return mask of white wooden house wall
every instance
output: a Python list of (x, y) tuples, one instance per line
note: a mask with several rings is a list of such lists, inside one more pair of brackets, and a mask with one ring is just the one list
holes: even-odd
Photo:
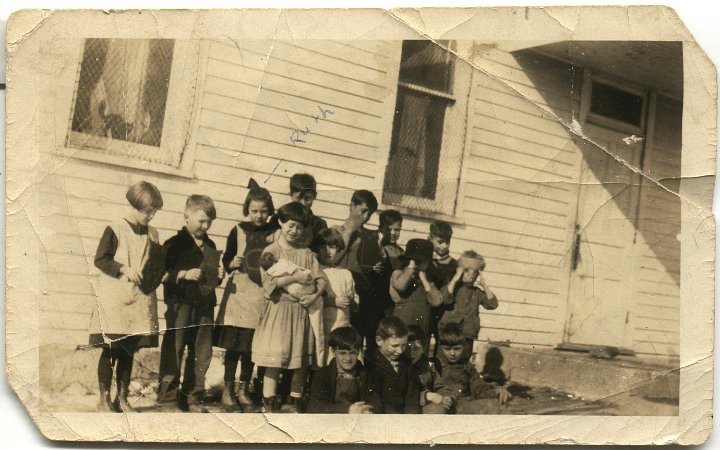
[[(242, 205), (249, 176), (269, 188), (278, 207), (287, 201), (288, 179), (295, 172), (309, 172), (317, 178), (319, 195), (313, 211), (335, 225), (345, 218), (353, 189), (372, 189), (380, 199), (390, 142), (401, 46), (400, 41), (237, 41), (227, 40), (202, 41), (197, 48), (199, 65), (193, 103), (184, 158), (192, 158), (192, 176), (143, 171), (110, 164), (57, 156), (57, 149), (63, 146), (68, 122), (52, 119), (69, 115), (82, 41), (62, 42), (43, 50), (57, 69), (65, 66), (46, 93), (47, 102), (38, 113), (46, 122), (42, 150), (46, 172), (39, 195), (47, 208), (42, 227), (45, 257), (42, 269), (41, 330), (43, 344), (81, 345), (87, 342), (87, 328), (94, 301), (88, 275), (99, 275), (93, 264), (94, 252), (105, 225), (126, 212), (126, 186), (143, 179), (158, 185), (166, 204), (153, 221), (164, 241), (183, 225), (184, 198), (196, 192), (212, 196), (219, 212), (209, 235), (223, 249), (227, 233), (242, 217)], [(467, 249), (475, 249), (487, 258), (487, 279), (502, 301), (497, 311), (481, 312), (481, 340), (509, 341), (515, 345), (551, 347), (562, 341), (566, 314), (569, 262), (577, 195), (576, 184), (581, 156), (564, 126), (527, 99), (550, 108), (567, 122), (579, 101), (567, 68), (547, 58), (537, 58), (531, 79), (512, 54), (500, 51), (483, 51), (475, 54), (477, 64), (493, 62), (493, 75), (476, 70), (462, 82), (471, 83), (467, 102), (460, 101), (455, 105), (467, 117), (462, 178), (452, 251), (455, 256)], [(662, 282), (645, 285), (647, 317), (657, 317), (657, 290), (661, 284), (669, 306), (678, 309), (677, 288), (647, 253), (648, 264), (642, 267), (641, 279)], [(638, 320), (636, 341), (670, 342), (664, 347), (651, 350), (667, 354), (677, 350), (677, 338), (664, 333), (643, 331), (644, 326), (668, 330), (662, 319)], [(406, 217), (400, 242), (427, 235), (430, 218)], [(669, 153), (680, 151), (672, 137), (658, 137), (657, 145)], [(289, 138), (294, 129), (311, 128), (303, 144), (294, 145)], [(318, 106), (334, 111), (328, 120), (314, 121)], [(660, 174), (674, 172), (659, 159), (650, 164)]]

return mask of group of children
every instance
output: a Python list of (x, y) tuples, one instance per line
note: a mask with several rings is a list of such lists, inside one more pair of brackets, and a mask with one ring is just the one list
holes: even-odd
[[(131, 186), (126, 197), (131, 207), (124, 219), (105, 228), (94, 263), (100, 271), (97, 307), (93, 314), (89, 343), (103, 348), (98, 367), (101, 411), (133, 412), (126, 396), (136, 350), (159, 345), (156, 288), (163, 283), (166, 327), (160, 353), (158, 403), (177, 401), (181, 410), (204, 413), (205, 376), (212, 360), (212, 346), (224, 348), (224, 388), (220, 402), (226, 411), (262, 411), (345, 413), (492, 413), (510, 397), (506, 389), (486, 383), (471, 363), (472, 345), (479, 332), (479, 306), (494, 310), (499, 302), (482, 277), (486, 261), (474, 251), (465, 251), (457, 261), (449, 255), (453, 228), (443, 220), (431, 223), (428, 239), (410, 239), (404, 250), (398, 244), (403, 218), (397, 210), (382, 211), (377, 232), (364, 227), (379, 207), (375, 195), (364, 189), (352, 193), (348, 217), (342, 225), (331, 227), (311, 209), (317, 194), (316, 181), (310, 174), (294, 174), (289, 182), (292, 201), (275, 210), (270, 192), (251, 179), (242, 212), (247, 219), (231, 229), (222, 258), (207, 233), (216, 215), (214, 203), (207, 195), (191, 195), (185, 203), (185, 226), (160, 247), (157, 231), (148, 224), (164, 203), (157, 187), (144, 181)], [(215, 289), (227, 276), (226, 286), (218, 306)], [(117, 396), (112, 402), (110, 388), (114, 371), (117, 379)], [(258, 374), (252, 390), (250, 386), (254, 370)]]

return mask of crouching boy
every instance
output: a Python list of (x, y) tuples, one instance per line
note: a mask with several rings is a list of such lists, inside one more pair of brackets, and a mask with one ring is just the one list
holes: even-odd
[(368, 398), (374, 398), (371, 404), (374, 413), (395, 414), (418, 414), (422, 412), (419, 403), (420, 395), (418, 381), (410, 361), (406, 354), (409, 333), (406, 325), (398, 317), (390, 316), (380, 320), (376, 335), (377, 350), (370, 355), (368, 360), (369, 372)]
[(350, 327), (341, 327), (331, 331), (329, 339), (329, 345), (333, 352), (334, 358), (328, 365), (320, 369), (314, 374), (307, 412), (328, 414), (337, 413), (362, 414), (372, 414), (372, 406), (367, 404), (368, 398), (367, 373), (358, 358), (362, 345), (362, 338), (358, 332)]
[(440, 329), (440, 351), (438, 357), (433, 361), (435, 370), (442, 379), (442, 383), (448, 388), (453, 401), (450, 411), (459, 414), (499, 414), (501, 405), (505, 404), (511, 396), (505, 387), (496, 387), (484, 381), (470, 360), (465, 343), (465, 337), (461, 326), (456, 323), (451, 323)]

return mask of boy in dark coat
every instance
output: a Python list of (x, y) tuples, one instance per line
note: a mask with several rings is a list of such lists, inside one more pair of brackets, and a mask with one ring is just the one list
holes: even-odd
[(400, 319), (394, 316), (389, 316), (380, 321), (376, 335), (377, 350), (368, 359), (369, 377), (368, 398), (374, 399), (370, 404), (374, 413), (395, 414), (420, 414), (421, 410), (419, 402), (420, 394), (417, 378), (413, 369), (411, 362), (405, 353), (408, 341), (408, 328)]
[[(185, 211), (185, 226), (165, 242), (167, 279), (164, 284), (164, 300), (167, 306), (166, 319), (166, 329), (161, 348), (160, 367), (160, 386), (158, 394), (158, 403), (177, 397), (181, 409), (193, 412), (207, 412), (202, 405), (206, 373), (209, 367), (212, 355), (212, 337), (214, 308), (216, 304), (215, 288), (224, 275), (220, 262), (220, 255), (214, 242), (206, 235), (217, 214), (211, 197), (202, 195), (192, 195), (187, 199)], [(177, 393), (180, 377), (180, 368), (186, 346), (187, 350), (181, 395)]]
[(456, 323), (451, 323), (440, 329), (440, 351), (438, 357), (433, 359), (433, 365), (437, 374), (442, 378), (442, 382), (448, 390), (450, 396), (453, 400), (453, 404), (449, 412), (454, 412), (458, 414), (498, 414), (500, 405), (504, 404), (512, 397), (505, 387), (496, 387), (486, 382), (475, 368), (466, 350), (465, 337), (460, 324)]
[(341, 327), (332, 331), (329, 338), (329, 345), (335, 357), (328, 365), (318, 370), (313, 378), (307, 412), (329, 414), (339, 413), (360, 414), (373, 414), (372, 408), (367, 401), (377, 404), (377, 399), (369, 399), (367, 372), (358, 358), (359, 353), (362, 347), (362, 338), (357, 331), (350, 327)]

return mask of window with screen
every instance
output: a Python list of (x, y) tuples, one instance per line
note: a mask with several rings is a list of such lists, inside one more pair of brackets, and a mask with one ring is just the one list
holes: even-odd
[(592, 73), (590, 80), (589, 99), (585, 99), (588, 106), (587, 116), (588, 122), (608, 128), (624, 132), (641, 133), (644, 126), (644, 121), (647, 93), (642, 90)]
[[(183, 91), (179, 85), (181, 71), (173, 68), (173, 61), (178, 57), (177, 42), (172, 39), (85, 39), (80, 58), (67, 139), (67, 147), (81, 150), (90, 155), (104, 156), (115, 161), (132, 161), (174, 168), (180, 165), (183, 147), (177, 144), (177, 135), (184, 124), (177, 113), (169, 117), (170, 106), (172, 91), (177, 96)], [(192, 90), (185, 90), (185, 97), (192, 97)]]
[(401, 56), (395, 113), (390, 152), (384, 183), (383, 203), (421, 212), (432, 212), (450, 215), (454, 213), (463, 144), (446, 139), (448, 112), (456, 103), (455, 91), (456, 57), (452, 51), (454, 43), (447, 41), (412, 40), (403, 42)]

